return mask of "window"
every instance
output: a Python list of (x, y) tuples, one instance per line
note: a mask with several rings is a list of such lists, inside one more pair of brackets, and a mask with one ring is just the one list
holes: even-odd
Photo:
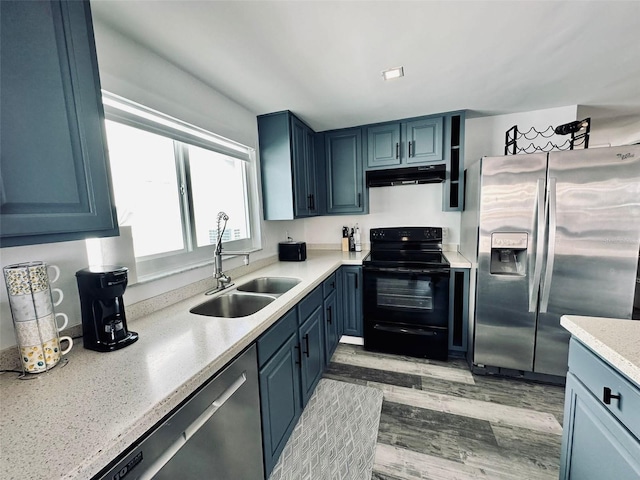
[(257, 219), (253, 192), (257, 191), (253, 150), (103, 91), (103, 101), (105, 105), (107, 142), (119, 225), (131, 227), (138, 277), (151, 277), (201, 264), (213, 260), (214, 246), (218, 238), (217, 213), (223, 210), (229, 217), (222, 239), (225, 249), (246, 251), (259, 248)]

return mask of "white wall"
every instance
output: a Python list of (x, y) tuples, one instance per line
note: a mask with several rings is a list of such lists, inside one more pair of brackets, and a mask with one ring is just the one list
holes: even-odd
[(303, 220), (304, 224), (304, 236), (307, 242), (313, 244), (334, 244), (339, 245), (341, 241), (342, 226), (353, 227), (357, 222), (362, 230), (362, 242), (368, 245), (369, 229), (379, 227), (406, 226), (439, 226), (446, 227), (448, 236), (442, 243), (453, 244), (459, 243), (460, 214), (456, 212), (442, 212), (442, 184), (426, 184), (424, 185), (408, 185), (388, 187), (369, 188), (370, 210), (369, 215), (360, 215), (315, 217)]
[(578, 119), (591, 118), (590, 148), (605, 146), (616, 146), (640, 143), (640, 115), (622, 114), (615, 110), (599, 107), (578, 106)]

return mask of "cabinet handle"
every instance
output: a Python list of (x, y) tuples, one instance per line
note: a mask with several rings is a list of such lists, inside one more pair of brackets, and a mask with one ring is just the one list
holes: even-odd
[(314, 212), (316, 208), (315, 205), (315, 198), (314, 194), (311, 194), (311, 210), (314, 210)]
[(332, 289), (335, 289), (335, 281), (332, 281), (331, 284), (330, 283)]
[(621, 395), (619, 394), (616, 395), (612, 394), (612, 392), (610, 388), (606, 387), (604, 387), (603, 394), (603, 402), (608, 405), (610, 405), (612, 399), (615, 399), (619, 401), (621, 400)]
[(396, 146), (396, 159), (400, 158), (399, 157), (399, 144), (397, 141)]
[(306, 334), (303, 338), (305, 339), (306, 347), (306, 352), (304, 352), (307, 358), (309, 358), (309, 334)]
[(332, 311), (331, 307), (328, 307), (327, 309), (328, 319), (328, 323), (331, 324), (332, 324)]
[(308, 194), (307, 197), (307, 207), (310, 211), (311, 209), (311, 194)]
[(295, 364), (297, 365), (301, 365), (301, 350), (300, 345), (296, 345), (294, 348), (296, 349), (297, 353), (296, 358), (297, 356), (297, 360), (295, 360)]
[(361, 198), (362, 194), (360, 193), (358, 193), (358, 207), (361, 207)]
[(411, 157), (412, 156), (411, 151), (413, 141), (409, 141), (408, 144), (408, 157)]

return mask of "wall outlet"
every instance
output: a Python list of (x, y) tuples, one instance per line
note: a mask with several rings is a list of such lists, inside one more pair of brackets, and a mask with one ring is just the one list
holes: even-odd
[(442, 227), (442, 234), (443, 240), (445, 240), (449, 238), (449, 229), (446, 227)]

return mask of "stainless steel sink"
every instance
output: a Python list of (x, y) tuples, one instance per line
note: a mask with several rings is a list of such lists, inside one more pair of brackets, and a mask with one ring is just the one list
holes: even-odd
[(257, 312), (275, 300), (273, 296), (229, 293), (211, 299), (198, 305), (190, 310), (191, 313), (202, 315), (215, 317), (234, 318), (247, 316)]
[(280, 277), (261, 277), (250, 281), (236, 288), (238, 291), (268, 294), (274, 294), (278, 295), (286, 292), (302, 281), (296, 278)]

